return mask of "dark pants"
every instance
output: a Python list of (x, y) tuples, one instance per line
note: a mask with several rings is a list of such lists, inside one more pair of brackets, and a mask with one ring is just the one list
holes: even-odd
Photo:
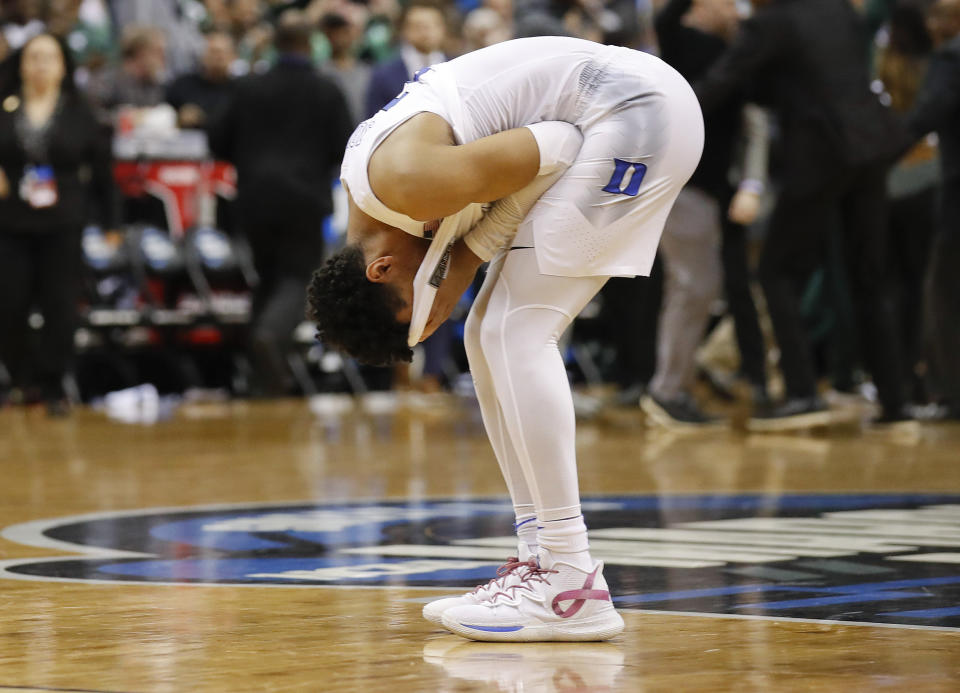
[(321, 221), (316, 219), (315, 224), (305, 223), (293, 233), (282, 235), (278, 233), (278, 226), (260, 227), (247, 226), (246, 230), (260, 282), (253, 295), (250, 353), (254, 370), (254, 393), (263, 396), (279, 396), (291, 394), (294, 390), (294, 381), (286, 358), (293, 345), (293, 331), (305, 318), (306, 290), (311, 274), (320, 264), (322, 253)]
[[(15, 385), (28, 385), (29, 375), (47, 400), (63, 397), (62, 380), (71, 365), (74, 349), (74, 334), (76, 327), (81, 265), (81, 230), (76, 227), (43, 232), (0, 232), (0, 360), (6, 365)], [(27, 319), (33, 308), (37, 308), (45, 320), (34, 344)]]
[(662, 298), (663, 266), (658, 256), (648, 278), (611, 278), (600, 292), (603, 300), (599, 323), (599, 338), (614, 348), (616, 359), (611, 377), (621, 389), (647, 384), (653, 376), (656, 365), (656, 347), (658, 335), (658, 319)]
[(960, 228), (949, 228), (945, 225), (943, 231), (937, 235), (931, 257), (931, 264), (926, 288), (931, 344), (933, 355), (933, 370), (938, 393), (950, 403), (956, 412), (960, 412)]
[(766, 352), (757, 310), (750, 288), (751, 273), (749, 269), (746, 227), (729, 221), (726, 215), (727, 202), (722, 211), (723, 218), (722, 257), (724, 276), (724, 286), (729, 312), (733, 318), (737, 343), (740, 354), (740, 373), (754, 386), (766, 388)]
[(840, 233), (843, 258), (851, 290), (864, 363), (872, 375), (885, 411), (892, 414), (902, 407), (901, 361), (895, 311), (888, 287), (883, 280), (885, 265), (885, 230), (887, 219), (885, 200), (885, 167), (872, 167), (846, 171), (827, 178), (814, 194), (796, 198), (787, 189), (781, 196), (772, 216), (769, 234), (760, 263), (759, 273), (781, 354), (781, 364), (788, 397), (810, 397), (816, 394), (816, 374), (813, 357), (800, 312), (800, 292), (814, 269), (825, 260), (830, 233)]
[[(924, 343), (927, 316), (921, 308), (931, 299), (924, 299), (924, 287), (930, 267), (931, 251), (935, 230), (936, 188), (930, 187), (915, 193), (891, 200), (888, 263), (890, 274), (896, 281), (898, 314), (904, 360), (903, 381), (909, 389), (918, 383), (917, 366), (926, 359)], [(911, 392), (913, 398), (920, 402), (924, 397), (925, 392)], [(954, 318), (960, 321), (960, 312)]]

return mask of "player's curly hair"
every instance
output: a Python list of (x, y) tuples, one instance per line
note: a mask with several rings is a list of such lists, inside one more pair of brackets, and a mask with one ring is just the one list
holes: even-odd
[(359, 245), (349, 245), (329, 259), (313, 275), (309, 284), (307, 317), (318, 326), (317, 338), (328, 346), (349, 355), (363, 363), (374, 365), (386, 365), (412, 359), (412, 352), (407, 344), (408, 324), (397, 321), (395, 314), (405, 303), (395, 289), (385, 284), (372, 282), (367, 279), (364, 257)]

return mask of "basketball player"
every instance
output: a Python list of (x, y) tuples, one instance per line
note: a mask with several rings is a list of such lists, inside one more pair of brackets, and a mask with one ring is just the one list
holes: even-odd
[[(657, 58), (625, 48), (604, 46), (578, 39), (547, 37), (507, 41), (424, 70), (375, 116), (358, 127), (348, 145), (340, 176), (349, 196), (348, 246), (315, 274), (309, 290), (311, 311), (322, 340), (365, 361), (380, 363), (410, 359), (409, 343), (426, 337), (445, 320), (483, 262), (491, 263), (466, 325), (465, 344), (483, 420), (514, 505), (520, 552), (500, 569), (499, 577), (463, 596), (438, 600), (424, 607), (424, 616), (469, 639), (502, 641), (603, 640), (622, 632), (623, 621), (614, 609), (599, 562), (590, 555), (577, 482), (574, 411), (565, 368), (556, 343), (569, 324), (611, 276), (648, 275), (665, 220), (679, 192), (697, 166), (703, 145), (703, 122), (696, 96), (678, 73)], [(456, 239), (424, 331), (408, 334), (417, 303), (414, 281), (436, 232), (453, 226)]]

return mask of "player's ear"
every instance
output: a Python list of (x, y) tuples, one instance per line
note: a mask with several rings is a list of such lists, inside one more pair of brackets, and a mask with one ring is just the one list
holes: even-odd
[(365, 274), (368, 280), (374, 283), (385, 283), (389, 280), (394, 260), (393, 256), (383, 256), (375, 259), (367, 265)]

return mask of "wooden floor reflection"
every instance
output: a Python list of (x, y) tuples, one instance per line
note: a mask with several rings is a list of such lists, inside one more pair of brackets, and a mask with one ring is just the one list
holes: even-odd
[[(171, 691), (505, 691), (521, 693), (563, 691), (960, 691), (960, 630), (923, 630), (787, 620), (758, 620), (689, 614), (625, 611), (626, 633), (609, 643), (504, 645), (471, 643), (443, 632), (419, 617), (424, 590), (405, 588), (305, 588), (52, 582), (0, 579), (0, 690)], [(65, 420), (49, 420), (39, 410), (0, 411), (0, 527), (61, 516), (219, 503), (309, 502), (502, 496), (504, 488), (474, 409), (452, 400), (435, 400), (429, 407), (317, 413), (302, 402), (187, 406), (170, 421), (150, 426), (116, 424), (86, 409)], [(960, 492), (960, 426), (924, 426), (906, 435), (865, 435), (850, 427), (808, 436), (747, 436), (732, 431), (681, 437), (643, 429), (638, 412), (623, 412), (579, 428), (580, 482), (585, 494), (784, 493)], [(0, 561), (62, 555), (65, 551), (0, 540)]]

